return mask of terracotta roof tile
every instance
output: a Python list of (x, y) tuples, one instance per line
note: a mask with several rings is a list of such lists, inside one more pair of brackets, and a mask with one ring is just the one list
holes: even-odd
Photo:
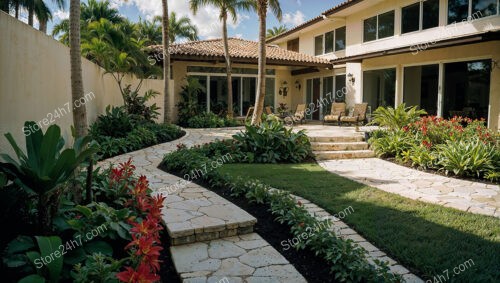
[[(224, 57), (224, 48), (222, 39), (215, 39), (211, 40), (194, 41), (180, 44), (174, 44), (170, 46), (170, 53), (172, 57), (181, 56), (199, 56), (200, 58), (205, 57)], [(300, 63), (331, 64), (328, 60), (304, 54), (286, 50), (276, 46), (267, 44), (267, 59), (270, 60), (296, 62)], [(229, 48), (231, 57), (234, 59), (238, 58), (243, 59), (258, 59), (258, 42), (235, 38), (229, 38)], [(159, 45), (149, 47), (155, 52), (161, 52), (163, 46)]]

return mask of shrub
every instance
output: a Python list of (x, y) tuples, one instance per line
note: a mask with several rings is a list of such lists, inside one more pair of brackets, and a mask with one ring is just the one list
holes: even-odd
[(488, 173), (499, 169), (494, 165), (499, 163), (494, 159), (498, 158), (498, 148), (482, 141), (477, 139), (470, 141), (461, 140), (457, 141), (448, 141), (446, 144), (438, 145), (436, 149), (438, 156), (438, 164), (447, 174), (452, 173), (458, 176), (470, 176), (481, 177)]
[(424, 110), (418, 110), (417, 106), (411, 107), (407, 107), (404, 103), (395, 108), (389, 107), (380, 107), (376, 109), (373, 113), (373, 119), (370, 124), (374, 124), (378, 125), (382, 127), (386, 127), (390, 130), (398, 130), (407, 125), (416, 121), (423, 115), (428, 113)]
[(211, 128), (232, 127), (239, 126), (239, 123), (234, 119), (225, 117), (221, 117), (211, 112), (206, 112), (192, 117), (187, 120), (187, 127), (192, 128)]
[(372, 147), (377, 155), (381, 157), (392, 157), (401, 158), (403, 153), (404, 152), (410, 150), (414, 145), (414, 141), (403, 131), (400, 130), (396, 131), (390, 131), (384, 136), (379, 138), (375, 137), (371, 138), (370, 141)]
[(293, 129), (288, 129), (280, 122), (273, 120), (267, 120), (258, 126), (247, 125), (246, 130), (232, 137), (236, 140), (240, 152), (246, 156), (246, 162), (267, 163), (287, 162), (296, 163), (301, 162), (311, 156), (311, 145), (308, 138), (303, 130), (298, 132), (293, 132)]
[(198, 95), (206, 91), (205, 86), (201, 85), (198, 79), (190, 77), (188, 77), (186, 85), (183, 86), (180, 94), (182, 101), (177, 105), (178, 111), (179, 125), (184, 126), (188, 126), (188, 120), (192, 117), (202, 114), (204, 110), (202, 105), (198, 103)]
[(131, 90), (131, 85), (127, 85), (122, 91), (125, 104), (124, 108), (127, 112), (134, 119), (138, 121), (154, 122), (154, 120), (158, 118), (159, 114), (157, 111), (160, 109), (156, 104), (149, 105), (148, 107), (147, 102), (155, 97), (159, 94), (157, 91), (151, 90), (146, 91), (144, 95), (140, 96), (137, 89), (135, 90)]
[(102, 136), (114, 137), (116, 138), (125, 137), (133, 128), (133, 121), (126, 111), (124, 107), (116, 107), (106, 106), (106, 112), (104, 115), (100, 115), (90, 128), (90, 134), (95, 138)]
[(402, 157), (403, 161), (412, 163), (411, 165), (422, 169), (433, 168), (436, 166), (436, 161), (437, 157), (435, 153), (431, 151), (431, 149), (423, 145), (414, 145), (411, 149), (402, 153)]

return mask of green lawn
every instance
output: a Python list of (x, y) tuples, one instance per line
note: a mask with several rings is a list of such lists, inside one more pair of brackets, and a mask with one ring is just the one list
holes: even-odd
[[(343, 220), (368, 240), (410, 269), (426, 279), (430, 279), (434, 276), (449, 276), (449, 282), (500, 282), (500, 220), (496, 218), (472, 214), (440, 206), (412, 200), (382, 191), (350, 180), (328, 172), (316, 164), (282, 165), (226, 164), (220, 170), (224, 173), (258, 179), (277, 188), (286, 190), (310, 200), (331, 213), (337, 213), (352, 205), (354, 212)], [(474, 265), (461, 272), (456, 268), (460, 275), (455, 275), (453, 269), (472, 258)]]

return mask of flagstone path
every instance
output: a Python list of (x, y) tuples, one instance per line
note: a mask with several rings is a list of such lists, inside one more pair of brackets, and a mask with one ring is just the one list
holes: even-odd
[(322, 167), (331, 172), (364, 184), (392, 193), (398, 194), (404, 197), (430, 203), (437, 204), (473, 213), (494, 216), (500, 218), (500, 186), (496, 185), (457, 179), (424, 172), (398, 165), (391, 162), (376, 158), (367, 158), (367, 159), (345, 160), (331, 160), (318, 162)]

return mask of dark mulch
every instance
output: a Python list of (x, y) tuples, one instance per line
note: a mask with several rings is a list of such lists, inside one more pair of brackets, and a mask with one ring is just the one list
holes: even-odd
[[(294, 237), (291, 233), (289, 225), (281, 224), (273, 220), (276, 218), (270, 213), (268, 205), (254, 204), (249, 203), (247, 199), (243, 197), (235, 197), (231, 196), (229, 191), (220, 188), (214, 189), (209, 189), (251, 214), (257, 219), (257, 223), (254, 227), (254, 231), (264, 239), (274, 248), (282, 254), (305, 278), (309, 283), (316, 283), (335, 282), (332, 275), (329, 272), (329, 267), (325, 264), (325, 260), (317, 256), (312, 252), (308, 250), (296, 250), (292, 248), (285, 250), (281, 244), (283, 241), (287, 242)], [(170, 275), (163, 276), (164, 269), (172, 269), (174, 273), (173, 264), (168, 265), (167, 259), (162, 264), (162, 278), (167, 278), (172, 282)], [(209, 188), (207, 184), (200, 183), (200, 185)], [(168, 173), (176, 175), (172, 171)], [(160, 166), (160, 169), (166, 170)], [(166, 253), (164, 250), (162, 256)]]
[(161, 278), (161, 282), (176, 283), (180, 283), (181, 281), (175, 269), (170, 252), (170, 240), (166, 231), (167, 230), (163, 230), (161, 234), (161, 241), (163, 248), (160, 255), (161, 265), (160, 274)]

